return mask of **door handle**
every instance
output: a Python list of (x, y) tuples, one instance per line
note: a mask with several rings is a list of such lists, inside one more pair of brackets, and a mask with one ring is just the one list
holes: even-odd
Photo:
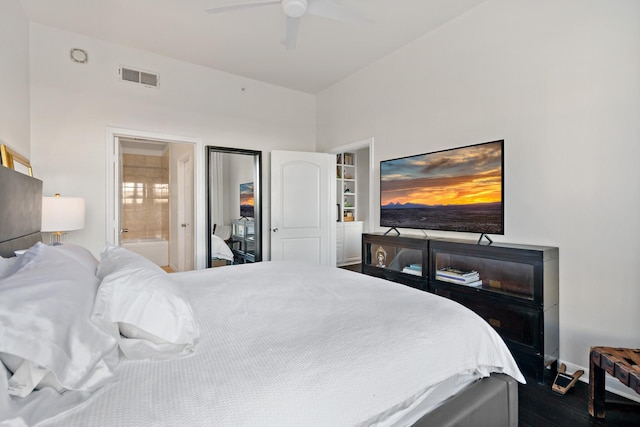
[(274, 233), (278, 231), (278, 228), (273, 228), (272, 230)]
[(182, 226), (180, 227), (184, 227), (182, 228), (187, 227), (188, 224), (184, 223), (180, 225)]

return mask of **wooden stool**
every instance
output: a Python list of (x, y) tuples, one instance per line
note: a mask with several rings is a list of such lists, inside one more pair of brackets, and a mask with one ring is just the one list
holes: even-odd
[[(640, 394), (640, 349), (617, 348), (607, 347), (591, 347), (590, 352), (589, 395), (588, 400), (588, 410), (590, 415), (596, 418), (605, 418), (605, 372), (615, 377), (626, 386), (632, 388), (636, 393)], [(610, 405), (615, 404), (617, 408), (626, 409), (639, 406), (620, 403), (606, 402)]]

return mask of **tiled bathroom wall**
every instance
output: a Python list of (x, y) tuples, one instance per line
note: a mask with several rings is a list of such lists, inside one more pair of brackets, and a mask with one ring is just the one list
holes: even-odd
[(169, 158), (167, 152), (162, 157), (150, 155), (132, 154), (123, 154), (122, 164), (123, 172), (121, 193), (122, 211), (123, 217), (121, 223), (123, 229), (128, 228), (128, 232), (122, 234), (122, 239), (132, 239), (154, 237), (161, 237), (169, 241)]

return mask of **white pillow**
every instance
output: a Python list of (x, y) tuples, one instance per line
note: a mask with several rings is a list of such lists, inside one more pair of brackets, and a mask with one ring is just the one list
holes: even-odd
[(12, 257), (8, 258), (0, 257), (0, 279), (1, 279), (12, 274), (17, 266), (17, 262), (18, 258), (16, 257)]
[(134, 359), (150, 358), (155, 359), (168, 359), (178, 357), (192, 353), (199, 339), (199, 330), (188, 298), (161, 268), (140, 255), (120, 247), (107, 246), (101, 254), (101, 259), (96, 275), (102, 279), (96, 299), (92, 315), (94, 321), (108, 331), (121, 333), (119, 345), (126, 357)]
[(76, 261), (85, 268), (93, 275), (95, 276), (99, 262), (91, 252), (87, 249), (81, 246), (69, 243), (56, 244), (53, 248), (65, 254), (70, 257)]
[[(99, 282), (82, 264), (62, 252), (38, 242), (23, 255), (18, 258), (18, 266), (15, 273), (0, 280), (0, 352), (8, 354), (3, 357), (3, 362), (11, 366), (28, 360), (22, 373), (42, 367), (52, 374), (57, 386), (72, 390), (94, 391), (112, 379), (113, 369), (117, 363), (117, 336), (107, 334), (90, 320), (90, 316)], [(31, 390), (24, 389), (18, 393), (27, 394)]]

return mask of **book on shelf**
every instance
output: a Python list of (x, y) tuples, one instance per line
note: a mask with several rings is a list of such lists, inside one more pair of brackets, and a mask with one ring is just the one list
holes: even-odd
[(422, 275), (422, 269), (414, 269), (409, 266), (407, 266), (403, 268), (402, 272), (405, 273), (420, 276)]
[(436, 278), (444, 280), (447, 279), (450, 281), (462, 283), (466, 283), (476, 281), (480, 279), (479, 274), (476, 273), (476, 274), (468, 276), (464, 276), (464, 277), (452, 275), (446, 273), (442, 273), (438, 271), (436, 273)]
[(478, 275), (478, 272), (474, 270), (464, 270), (448, 266), (437, 270), (438, 273), (441, 273), (456, 277), (456, 276), (461, 277), (466, 277), (471, 276)]
[(420, 264), (408, 264), (410, 265), (406, 265), (401, 272), (416, 275), (422, 275), (422, 265)]
[(437, 281), (438, 280), (465, 286), (476, 287), (480, 287), (483, 283), (483, 281), (479, 279), (474, 280), (470, 281), (462, 281), (446, 277), (436, 276)]

